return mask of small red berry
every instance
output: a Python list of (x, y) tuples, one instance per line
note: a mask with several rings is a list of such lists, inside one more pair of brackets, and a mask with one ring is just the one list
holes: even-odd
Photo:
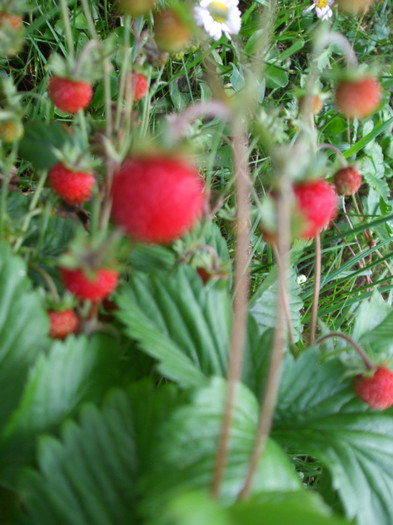
[(333, 219), (337, 210), (338, 201), (336, 192), (333, 185), (319, 178), (318, 180), (308, 181), (300, 183), (294, 186), (294, 190), (297, 206), (305, 221), (305, 224), (300, 234), (301, 237), (310, 239), (314, 237), (324, 229)]
[(385, 367), (379, 367), (372, 376), (359, 375), (355, 377), (354, 384), (354, 388), (356, 395), (371, 407), (377, 410), (383, 410), (393, 406), (393, 372)]
[(66, 78), (55, 76), (50, 79), (48, 83), (48, 90), (50, 98), (56, 107), (62, 111), (73, 114), (78, 112), (78, 110), (87, 108), (86, 107), (90, 104), (93, 94), (92, 86), (86, 81), (77, 81)]
[(336, 88), (335, 97), (336, 105), (339, 111), (349, 118), (355, 118), (362, 119), (372, 114), (378, 107), (381, 101), (382, 95), (380, 84), (376, 78), (372, 77), (364, 77), (356, 80), (345, 80), (340, 82)]
[(48, 311), (50, 322), (50, 331), (49, 336), (56, 339), (64, 339), (70, 334), (75, 332), (78, 326), (78, 319), (74, 311), (69, 309), (62, 311)]
[(131, 75), (131, 87), (134, 101), (138, 101), (144, 98), (148, 90), (148, 83), (147, 78), (142, 74), (132, 72)]
[(63, 283), (66, 289), (72, 293), (77, 297), (84, 300), (99, 301), (105, 299), (114, 291), (117, 286), (119, 277), (117, 271), (103, 268), (96, 270), (92, 278), (86, 275), (82, 269), (73, 269), (61, 268), (60, 271)]
[(77, 205), (90, 200), (92, 188), (95, 182), (93, 174), (85, 172), (72, 171), (65, 167), (63, 163), (59, 162), (52, 167), (49, 173), (49, 181), (54, 191), (65, 201), (72, 205)]
[(138, 241), (164, 244), (169, 243), (181, 236), (192, 227), (202, 212), (205, 205), (206, 198), (202, 180), (195, 168), (183, 160), (158, 156), (150, 157), (137, 157), (126, 160), (115, 174), (112, 187), (112, 217), (114, 221), (125, 229), (132, 237)]
[(355, 194), (358, 190), (362, 182), (362, 177), (354, 168), (348, 167), (340, 170), (334, 175), (334, 183), (336, 187), (337, 192), (341, 195), (348, 196)]

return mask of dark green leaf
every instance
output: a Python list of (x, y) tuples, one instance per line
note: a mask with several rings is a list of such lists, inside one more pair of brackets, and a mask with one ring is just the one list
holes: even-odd
[(64, 126), (58, 122), (47, 123), (40, 121), (31, 121), (25, 125), (25, 133), (20, 143), (19, 151), (22, 158), (32, 163), (35, 169), (50, 169), (58, 160), (53, 151), (53, 148), (61, 149), (66, 143), (71, 141), (70, 135), (66, 130)]
[[(141, 483), (145, 498), (142, 505), (143, 513), (152, 516), (159, 512), (168, 500), (181, 491), (199, 489), (208, 490), (211, 482), (222, 421), (224, 400), (226, 393), (226, 382), (221, 378), (213, 378), (208, 386), (197, 391), (194, 395), (191, 404), (178, 408), (163, 427), (152, 460), (153, 468)], [(258, 402), (252, 393), (243, 385), (239, 385), (235, 403), (230, 445), (230, 454), (221, 489), (221, 496), (226, 503), (234, 501), (242, 487), (248, 466), (251, 452), (254, 443), (259, 411)], [(283, 490), (299, 490), (301, 486), (300, 480), (296, 474), (287, 457), (273, 440), (269, 439), (265, 453), (257, 471), (252, 492)]]
[(66, 342), (55, 342), (48, 356), (41, 355), (36, 362), (31, 372), (24, 390), (20, 404), (5, 429), (0, 446), (0, 462), (2, 479), (10, 479), (23, 462), (27, 461), (34, 445), (35, 435), (43, 431), (48, 431), (52, 429), (70, 415), (81, 402), (92, 399), (99, 399), (101, 394), (111, 385), (115, 384), (119, 353), (111, 339), (105, 336), (98, 335), (89, 340), (81, 336), (77, 338), (69, 337)]
[(333, 487), (338, 492), (348, 519), (356, 518), (358, 525), (369, 525), (374, 522), (380, 525), (387, 525), (393, 523), (393, 510), (391, 503), (393, 492), (393, 410), (388, 410), (382, 413), (374, 412), (354, 395), (351, 381), (342, 379), (346, 371), (344, 366), (337, 358), (320, 364), (318, 352), (310, 350), (304, 353), (295, 362), (289, 355), (284, 370), (279, 402), (273, 436), (292, 453), (311, 455), (320, 459), (329, 471), (331, 476)]
[(102, 410), (90, 404), (83, 406), (78, 423), (69, 420), (64, 426), (60, 440), (47, 436), (39, 439), (38, 456), (39, 471), (25, 470), (21, 482), (24, 505), (38, 524), (49, 525), (56, 523), (64, 525), (128, 525), (134, 522), (138, 477), (151, 461), (151, 449), (157, 439), (157, 430), (168, 416), (175, 402), (176, 392), (172, 386), (157, 390), (148, 382), (132, 386), (129, 392), (115, 391), (109, 395)]
[(133, 276), (127, 286), (122, 289), (117, 298), (120, 311), (116, 314), (126, 327), (126, 331), (131, 338), (138, 340), (142, 349), (160, 361), (159, 369), (162, 374), (184, 386), (193, 386), (203, 384), (207, 375), (222, 375), (226, 372), (231, 319), (231, 305), (229, 294), (224, 290), (204, 287), (197, 273), (188, 267), (182, 266), (174, 274), (169, 277), (160, 273), (150, 275), (138, 274)]
[(27, 376), (30, 367), (42, 349), (46, 341), (46, 336), (49, 330), (49, 321), (36, 294), (32, 292), (30, 283), (26, 276), (26, 270), (25, 265), (21, 259), (12, 255), (10, 247), (4, 243), (0, 245), (0, 388), (2, 395), (2, 401), (0, 409), (0, 428), (2, 428), (19, 402)]

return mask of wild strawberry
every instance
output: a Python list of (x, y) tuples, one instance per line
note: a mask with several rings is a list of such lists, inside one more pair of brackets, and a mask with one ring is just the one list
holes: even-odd
[(131, 87), (134, 101), (138, 101), (144, 98), (148, 90), (148, 83), (147, 78), (142, 74), (132, 72), (130, 80), (131, 80)]
[(62, 311), (48, 311), (50, 322), (50, 329), (49, 336), (56, 339), (64, 339), (70, 334), (75, 332), (78, 326), (78, 319), (74, 311), (69, 309)]
[(75, 269), (61, 268), (60, 271), (64, 287), (80, 299), (94, 301), (99, 301), (107, 298), (115, 289), (118, 283), (118, 272), (114, 270), (103, 268), (93, 271), (91, 276), (84, 273), (82, 269)]
[(338, 202), (337, 195), (334, 186), (323, 180), (318, 180), (308, 181), (300, 183), (294, 186), (294, 191), (297, 207), (301, 214), (305, 222), (304, 227), (299, 235), (304, 238), (313, 238), (325, 228), (328, 226), (336, 214)]
[(193, 226), (195, 222), (201, 214), (206, 200), (202, 181), (196, 169), (183, 160), (159, 156), (137, 157), (126, 160), (115, 174), (112, 187), (112, 218), (121, 226), (135, 239), (139, 241), (165, 244), (171, 242), (182, 235)]
[(339, 111), (349, 118), (355, 118), (362, 119), (372, 114), (380, 104), (382, 96), (380, 84), (376, 78), (369, 76), (354, 80), (344, 80), (339, 83), (336, 89), (335, 96), (336, 105)]
[(1, 123), (0, 124), (0, 140), (6, 143), (12, 143), (18, 140), (22, 137), (24, 133), (24, 127), (20, 122), (10, 121)]
[(359, 375), (355, 377), (354, 384), (354, 388), (356, 395), (371, 407), (377, 410), (383, 410), (393, 406), (393, 372), (385, 367), (378, 367), (372, 376), (364, 375)]
[(158, 0), (118, 0), (119, 5), (123, 12), (133, 17), (141, 16), (146, 14), (153, 8), (157, 1)]
[(369, 7), (373, 4), (374, 0), (336, 0), (336, 4), (340, 10), (345, 13), (353, 15), (365, 13)]
[(72, 205), (77, 205), (85, 202), (89, 200), (91, 196), (91, 191), (95, 181), (93, 174), (89, 173), (69, 170), (61, 161), (52, 167), (49, 173), (49, 182), (56, 193), (65, 201)]
[(191, 31), (189, 26), (180, 13), (172, 9), (166, 9), (157, 13), (154, 17), (154, 35), (155, 41), (159, 49), (171, 53), (176, 53), (184, 49), (191, 39)]
[(340, 195), (349, 196), (355, 194), (358, 190), (362, 182), (362, 178), (360, 174), (352, 167), (348, 167), (342, 169), (335, 173), (334, 178), (334, 183), (337, 191)]
[(62, 111), (73, 114), (78, 112), (79, 109), (84, 109), (90, 104), (93, 94), (92, 86), (87, 82), (82, 80), (78, 81), (56, 76), (49, 79), (48, 86), (49, 96), (56, 107)]

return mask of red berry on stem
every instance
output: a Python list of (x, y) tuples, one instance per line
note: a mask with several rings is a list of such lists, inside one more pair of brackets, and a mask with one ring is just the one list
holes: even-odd
[(108, 297), (115, 289), (118, 283), (118, 272), (114, 270), (103, 268), (96, 270), (92, 278), (86, 275), (82, 269), (73, 269), (61, 268), (60, 271), (64, 287), (77, 297), (84, 300), (99, 301)]
[(50, 329), (49, 336), (56, 339), (64, 339), (70, 334), (75, 332), (78, 326), (78, 320), (76, 315), (74, 311), (69, 309), (62, 311), (48, 311), (50, 322)]
[(371, 407), (377, 410), (383, 410), (393, 406), (393, 372), (385, 367), (378, 367), (373, 376), (357, 375), (354, 381), (354, 388), (356, 395)]
[(85, 172), (72, 171), (65, 167), (63, 163), (59, 162), (52, 167), (49, 173), (49, 181), (54, 191), (65, 201), (72, 205), (77, 205), (90, 200), (92, 188), (95, 182), (93, 174)]
[(305, 225), (299, 236), (305, 238), (313, 238), (323, 230), (333, 219), (337, 210), (338, 201), (336, 192), (333, 185), (319, 178), (318, 180), (308, 181), (300, 183), (294, 186), (294, 191), (297, 207), (301, 213), (305, 221)]
[(380, 84), (376, 78), (372, 77), (364, 77), (356, 80), (345, 80), (340, 82), (336, 88), (335, 97), (336, 105), (339, 111), (349, 118), (357, 118), (362, 119), (372, 114), (378, 107), (381, 101), (382, 95)]
[(138, 241), (164, 244), (169, 243), (181, 236), (192, 227), (202, 212), (206, 201), (202, 179), (195, 168), (183, 160), (158, 156), (151, 157), (137, 157), (126, 160), (115, 174), (112, 187), (112, 217), (115, 222), (126, 230), (131, 237)]
[(340, 195), (349, 196), (355, 194), (358, 190), (362, 182), (362, 177), (355, 169), (351, 167), (347, 167), (340, 170), (334, 175), (334, 183), (336, 187), (337, 191)]
[(133, 101), (138, 101), (144, 98), (148, 90), (148, 83), (147, 78), (142, 74), (132, 72), (130, 78), (131, 76), (131, 88), (133, 96)]
[(79, 110), (84, 109), (90, 104), (93, 94), (92, 86), (87, 81), (77, 81), (66, 78), (55, 76), (50, 79), (48, 83), (48, 90), (50, 98), (56, 107), (62, 111), (73, 114)]

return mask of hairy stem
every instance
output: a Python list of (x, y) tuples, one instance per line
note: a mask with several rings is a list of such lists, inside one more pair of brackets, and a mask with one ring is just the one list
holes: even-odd
[(285, 172), (281, 177), (280, 190), (277, 201), (278, 231), (278, 278), (279, 290), (277, 301), (276, 320), (270, 366), (260, 414), (256, 438), (251, 456), (249, 467), (243, 487), (239, 495), (240, 500), (248, 499), (251, 489), (255, 474), (265, 450), (273, 419), (275, 406), (277, 401), (286, 337), (286, 326), (285, 319), (282, 313), (284, 309), (287, 295), (287, 282), (289, 262), (289, 250), (290, 214), (289, 197), (291, 193), (291, 183)]
[(329, 149), (334, 152), (335, 152), (339, 158), (343, 169), (348, 167), (348, 163), (342, 152), (336, 147), (329, 143), (320, 143), (322, 144), (318, 144), (317, 148), (320, 149)]
[(320, 345), (321, 343), (329, 338), (336, 338), (336, 337), (344, 339), (346, 341), (356, 350), (363, 361), (367, 369), (371, 370), (375, 368), (375, 367), (369, 358), (366, 353), (352, 338), (345, 334), (337, 332), (333, 332), (324, 336), (320, 338), (316, 341), (316, 345)]
[(251, 183), (248, 166), (248, 141), (245, 127), (239, 116), (233, 122), (233, 148), (235, 175), (235, 189), (237, 201), (236, 214), (236, 238), (233, 311), (233, 326), (227, 379), (228, 383), (221, 430), (211, 486), (211, 493), (213, 497), (217, 498), (229, 455), (229, 447), (230, 431), (233, 415), (237, 386), (241, 376), (247, 329), (249, 282), (249, 270), (248, 259), (250, 235), (250, 203)]

